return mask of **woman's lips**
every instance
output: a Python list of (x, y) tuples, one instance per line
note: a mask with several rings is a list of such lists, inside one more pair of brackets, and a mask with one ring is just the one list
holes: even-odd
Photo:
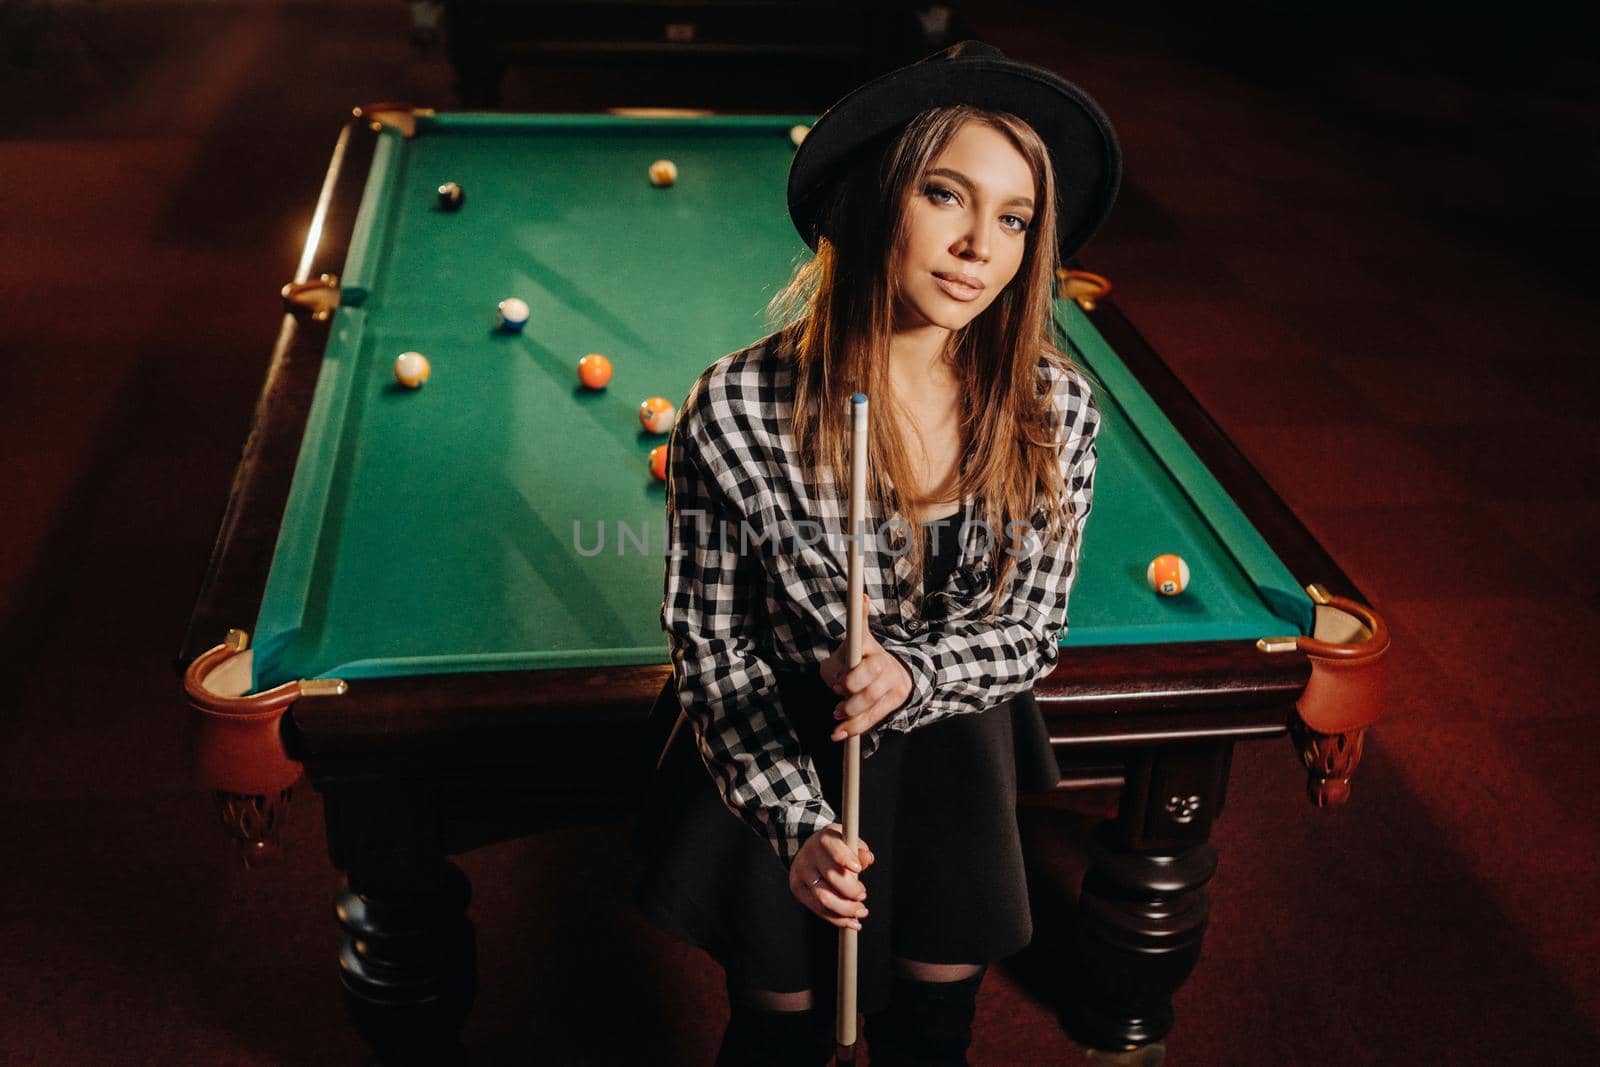
[(959, 276), (936, 272), (932, 275), (941, 289), (953, 299), (964, 302), (968, 302), (977, 299), (983, 290), (982, 283), (970, 283)]

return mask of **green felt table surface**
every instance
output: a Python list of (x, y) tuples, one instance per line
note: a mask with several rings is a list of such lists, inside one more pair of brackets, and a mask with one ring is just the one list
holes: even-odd
[[(794, 117), (449, 116), (423, 117), (412, 140), (386, 130), (375, 153), (342, 278), (343, 302), (335, 316), (254, 635), (254, 689), (295, 678), (380, 676), (667, 663), (667, 646), (659, 621), (664, 561), (664, 487), (649, 474), (647, 453), (667, 439), (639, 427), (638, 403), (656, 394), (678, 404), (705, 365), (769, 332), (766, 305), (806, 252), (784, 207)], [(1310, 632), (1312, 605), (1295, 580), (1074, 304), (1060, 300), (1055, 311), (1075, 357), (1092, 372), (1103, 417), (1095, 498), (1062, 644), (1075, 646), (1245, 638)], [(1148, 561), (1165, 551), (1182, 554), (1193, 572), (1190, 590), (1175, 599), (1157, 596), (1144, 585)], [(419, 391), (397, 385), (391, 371), (396, 355), (415, 349), (430, 358), (433, 376)], [(575, 364), (589, 351), (609, 356), (616, 376), (601, 392), (580, 387)], [(529, 303), (532, 318), (522, 334), (496, 330), (496, 302), (513, 295)], [(439, 210), (434, 190), (449, 179), (465, 187), (465, 205), (455, 213)], [(676, 185), (653, 188), (646, 170), (659, 157), (678, 164)], [(618, 544), (624, 526), (638, 539)]]

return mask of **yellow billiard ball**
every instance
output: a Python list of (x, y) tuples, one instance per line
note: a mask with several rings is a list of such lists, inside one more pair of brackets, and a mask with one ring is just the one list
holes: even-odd
[(810, 127), (802, 124), (798, 124), (791, 127), (789, 131), (789, 136), (793, 145), (797, 147), (803, 142), (809, 132)]
[(420, 387), (430, 377), (431, 365), (425, 356), (417, 352), (405, 352), (397, 357), (394, 367), (394, 376), (401, 385), (414, 389)]
[(649, 169), (649, 178), (652, 184), (658, 187), (664, 187), (672, 185), (676, 181), (678, 174), (678, 168), (671, 160), (661, 159), (653, 162)]

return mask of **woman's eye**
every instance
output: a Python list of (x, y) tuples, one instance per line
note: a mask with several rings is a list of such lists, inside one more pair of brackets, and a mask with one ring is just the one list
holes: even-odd
[(1016, 215), (1007, 215), (1002, 218), (1003, 224), (1014, 233), (1025, 233), (1029, 226), (1029, 220)]
[(957, 200), (956, 194), (951, 190), (935, 185), (928, 185), (925, 189), (925, 194), (931, 199), (938, 203), (951, 203)]

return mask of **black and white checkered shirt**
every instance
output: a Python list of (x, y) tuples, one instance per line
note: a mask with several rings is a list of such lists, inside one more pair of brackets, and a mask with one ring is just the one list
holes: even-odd
[[(791, 435), (792, 368), (775, 353), (775, 335), (717, 360), (696, 379), (679, 413), (669, 448), (667, 503), (668, 554), (661, 619), (669, 639), (679, 700), (694, 730), (700, 752), (726, 805), (769, 842), (787, 867), (809, 835), (837, 819), (781, 705), (775, 669), (814, 669), (846, 639), (848, 492), (834, 492), (831, 474), (805, 471)], [(862, 552), (865, 590), (872, 602), (868, 626), (881, 645), (901, 660), (914, 682), (907, 704), (862, 736), (864, 758), (876, 751), (882, 729), (906, 731), (958, 714), (978, 712), (1029, 689), (1056, 664), (1083, 528), (1091, 507), (1099, 414), (1084, 378), (1041, 360), (1039, 374), (1052, 380), (1060, 463), (1075, 515), (1068, 537), (1044, 541), (1041, 515), (1016, 538), (973, 521), (961, 527), (962, 554), (945, 588), (924, 592), (920, 575), (910, 573), (906, 519), (881, 513), (869, 496)], [(991, 548), (998, 539), (1016, 556), (997, 622), (981, 619), (996, 580)]]

